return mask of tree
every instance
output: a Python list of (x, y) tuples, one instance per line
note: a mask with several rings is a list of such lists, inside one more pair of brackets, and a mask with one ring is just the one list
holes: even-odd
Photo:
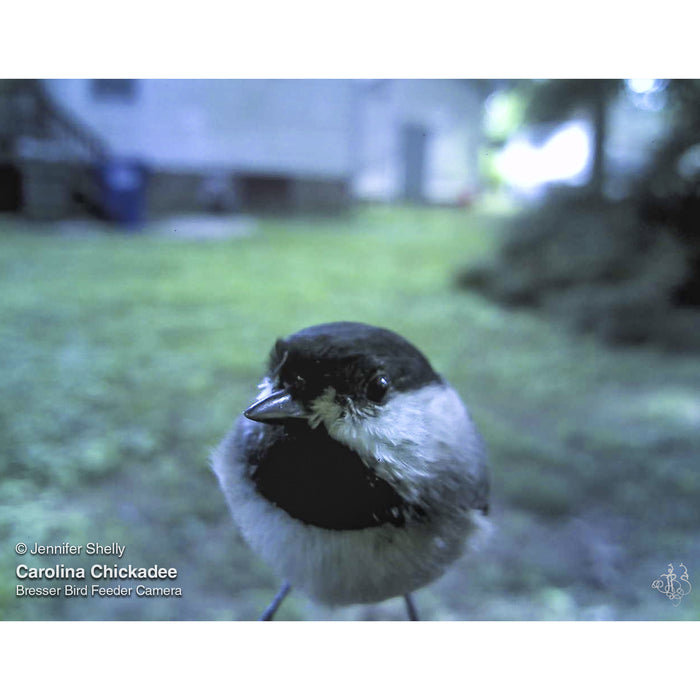
[(588, 193), (599, 197), (603, 196), (605, 181), (605, 146), (608, 130), (608, 114), (610, 101), (621, 91), (621, 80), (585, 79), (562, 79), (530, 83), (528, 87), (529, 97), (525, 115), (526, 121), (532, 123), (543, 123), (562, 122), (580, 111), (585, 113), (590, 118), (593, 130), (593, 163), (591, 176), (588, 186)]
[(646, 169), (637, 176), (636, 192), (622, 201), (605, 197), (605, 150), (610, 103), (621, 87), (621, 81), (597, 80), (558, 80), (525, 85), (529, 98), (526, 118), (535, 123), (559, 122), (584, 109), (591, 117), (594, 134), (594, 161), (590, 180), (586, 188), (552, 188), (541, 206), (528, 208), (506, 222), (502, 245), (496, 259), (488, 264), (463, 270), (458, 279), (463, 286), (474, 288), (504, 304), (539, 307), (577, 329), (597, 334), (609, 341), (623, 343), (657, 342), (672, 348), (700, 348), (700, 313), (691, 307), (700, 307), (700, 96), (700, 81), (671, 81), (663, 87), (668, 91), (666, 105), (672, 126)]
[(682, 247), (687, 269), (685, 276), (674, 292), (674, 301), (680, 305), (700, 307), (700, 194), (700, 80), (671, 80), (666, 88), (671, 127), (666, 137), (659, 145), (648, 167), (639, 180), (635, 189), (634, 198), (642, 219), (668, 231)]

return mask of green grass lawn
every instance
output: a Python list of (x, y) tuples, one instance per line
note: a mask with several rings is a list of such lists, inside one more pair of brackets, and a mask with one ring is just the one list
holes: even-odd
[[(700, 594), (693, 593), (676, 608), (650, 585), (670, 562), (686, 564), (700, 591), (700, 364), (697, 357), (669, 356), (650, 349), (612, 350), (591, 339), (575, 337), (530, 313), (509, 311), (454, 288), (458, 267), (493, 253), (497, 238), (488, 216), (456, 210), (369, 207), (337, 220), (261, 220), (250, 237), (197, 241), (97, 229), (96, 235), (72, 236), (0, 220), (0, 342), (2, 398), (0, 409), (0, 619), (252, 619), (269, 601), (279, 581), (246, 548), (235, 531), (208, 463), (208, 455), (253, 395), (273, 339), (308, 325), (335, 320), (358, 320), (392, 328), (417, 344), (467, 400), (488, 444), (493, 473), (495, 532), (480, 552), (465, 556), (446, 576), (416, 596), (424, 617), (435, 619), (696, 619), (700, 614)], [(48, 544), (100, 542), (126, 545), (125, 564), (177, 567), (183, 598), (30, 599), (15, 596), (16, 565), (88, 565), (113, 559), (18, 556), (13, 549), (17, 542)], [(288, 619), (366, 619), (403, 616), (399, 601), (329, 611), (293, 594), (279, 616)]]

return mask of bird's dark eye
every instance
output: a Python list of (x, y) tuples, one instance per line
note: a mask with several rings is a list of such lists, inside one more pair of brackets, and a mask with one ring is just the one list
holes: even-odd
[(384, 398), (390, 386), (390, 380), (384, 375), (377, 375), (370, 380), (367, 389), (367, 398), (376, 403), (380, 403)]

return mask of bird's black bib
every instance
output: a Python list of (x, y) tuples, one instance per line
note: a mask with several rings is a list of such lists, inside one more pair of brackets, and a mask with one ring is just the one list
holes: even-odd
[(295, 518), (305, 523), (332, 530), (357, 530), (389, 523), (398, 526), (404, 526), (407, 514), (419, 515), (420, 509), (408, 504), (389, 483), (379, 477), (365, 465), (355, 452), (330, 437), (322, 425), (313, 430), (306, 422), (296, 421), (280, 425), (260, 425), (260, 440), (249, 440), (245, 460), (250, 466), (250, 475), (260, 494)]

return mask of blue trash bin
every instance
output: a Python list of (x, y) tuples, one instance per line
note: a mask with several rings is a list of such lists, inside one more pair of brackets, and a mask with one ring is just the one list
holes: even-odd
[(107, 160), (99, 165), (97, 169), (100, 187), (102, 208), (106, 217), (110, 221), (132, 228), (138, 227), (144, 223), (146, 214), (146, 185), (147, 175), (145, 166), (139, 161), (115, 158)]

